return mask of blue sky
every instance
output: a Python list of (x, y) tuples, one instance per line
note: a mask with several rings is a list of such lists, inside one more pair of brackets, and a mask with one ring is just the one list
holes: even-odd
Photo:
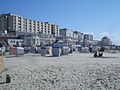
[(67, 27), (65, 28), (70, 28), (74, 30), (76, 30), (87, 33), (91, 33), (93, 34), (95, 39), (100, 39), (104, 36), (109, 36), (112, 41), (116, 44), (120, 44), (120, 0), (1, 0), (0, 3), (0, 13), (13, 13), (26, 17), (30, 19), (42, 21), (46, 21), (57, 24), (62, 28)]

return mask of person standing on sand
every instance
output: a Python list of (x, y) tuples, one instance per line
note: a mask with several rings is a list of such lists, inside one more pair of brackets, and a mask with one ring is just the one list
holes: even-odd
[(97, 52), (95, 52), (94, 55), (94, 57), (97, 57)]

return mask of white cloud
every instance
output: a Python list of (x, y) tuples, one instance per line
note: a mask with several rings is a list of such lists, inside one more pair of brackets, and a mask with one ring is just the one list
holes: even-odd
[(107, 32), (103, 32), (101, 35), (103, 36), (101, 37), (109, 37), (111, 35)]

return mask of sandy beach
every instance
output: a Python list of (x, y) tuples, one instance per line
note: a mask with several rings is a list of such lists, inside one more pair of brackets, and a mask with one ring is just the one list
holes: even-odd
[[(5, 57), (4, 60), (5, 65), (6, 69), (5, 70), (0, 76), (0, 90), (120, 90), (120, 53), (113, 54), (111, 53), (104, 53), (104, 54), (103, 58), (93, 58), (93, 54), (91, 53), (75, 53), (71, 54), (59, 57), (41, 57), (40, 55), (36, 54), (28, 54), (23, 56), (17, 57)], [(11, 83), (7, 84), (6, 83), (2, 84), (2, 82), (5, 82), (5, 75), (8, 74), (11, 76)]]

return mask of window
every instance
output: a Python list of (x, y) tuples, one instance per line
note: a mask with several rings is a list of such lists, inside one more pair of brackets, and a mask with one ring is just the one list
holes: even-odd
[(20, 41), (20, 43), (23, 43), (23, 41)]
[(15, 43), (15, 41), (11, 41), (11, 43)]

